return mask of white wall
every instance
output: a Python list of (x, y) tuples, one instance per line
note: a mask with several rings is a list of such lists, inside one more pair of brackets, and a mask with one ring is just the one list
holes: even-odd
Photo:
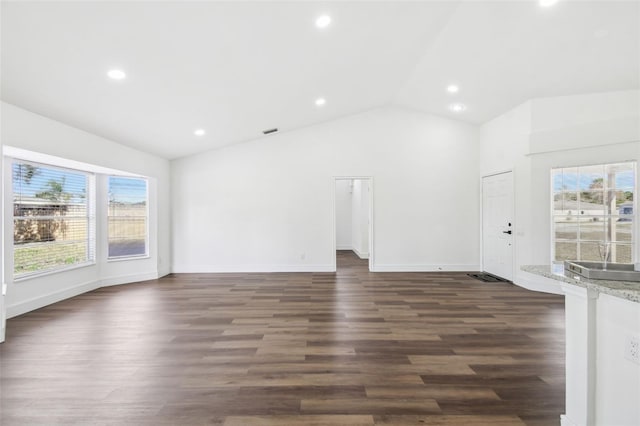
[[(5, 285), (4, 282), (4, 253), (2, 241), (4, 241), (5, 225), (0, 221), (2, 225), (0, 229), (0, 342), (5, 341), (6, 321)], [(0, 213), (4, 211), (4, 181), (3, 174), (4, 167), (2, 159), (0, 157)], [(0, 153), (2, 152), (3, 146), (3, 141), (0, 135)], [(1, 121), (2, 111), (0, 107), (0, 126), (2, 125)]]
[(361, 258), (366, 260), (369, 256), (369, 180), (355, 179), (353, 183), (352, 208), (352, 245), (353, 251)]
[(361, 180), (361, 187), (360, 230), (362, 236), (360, 252), (361, 250), (360, 258), (368, 258), (370, 255), (369, 248), (370, 250), (370, 235), (369, 237), (370, 229), (370, 200), (371, 182), (368, 180)]
[(530, 100), (480, 127), (480, 176), (507, 170), (514, 170), (515, 220), (514, 269), (515, 283), (528, 288), (561, 293), (558, 283), (520, 271), (520, 266), (530, 264), (550, 264), (551, 251), (550, 168), (557, 167), (604, 163), (638, 159), (640, 152), (640, 129), (631, 122), (640, 122), (639, 91), (628, 91)]
[(604, 294), (598, 296), (596, 312), (596, 355), (595, 424), (602, 425), (640, 425), (640, 365), (632, 362), (624, 356), (626, 339), (631, 336), (640, 337), (640, 304)]
[(619, 91), (559, 97), (535, 99), (531, 101), (532, 133), (530, 139), (530, 153), (537, 153), (557, 151), (564, 149), (575, 149), (637, 141), (640, 140), (640, 91)]
[(626, 350), (627, 343), (633, 338), (640, 339), (640, 307), (639, 303), (569, 284), (561, 284), (565, 294), (566, 318), (566, 412), (561, 417), (561, 425), (566, 426), (573, 426), (590, 424), (599, 425), (634, 426), (640, 424), (640, 364), (634, 362), (627, 357)]
[(352, 250), (352, 180), (348, 179), (338, 179), (336, 182), (335, 194), (336, 222), (336, 250)]
[[(1, 138), (4, 145), (131, 173), (149, 176), (149, 258), (123, 261), (107, 262), (105, 245), (97, 247), (97, 261), (95, 265), (24, 280), (12, 284), (12, 273), (5, 269), (5, 278), (9, 284), (7, 299), (8, 315), (13, 316), (103, 285), (117, 284), (158, 277), (170, 273), (170, 182), (169, 178), (170, 168), (168, 161), (124, 146), (27, 111), (6, 103), (1, 103)], [(10, 253), (13, 242), (11, 233), (5, 233), (5, 253)], [(5, 206), (5, 230), (12, 227), (11, 211)]]
[(442, 118), (397, 108), (382, 108), (334, 121), (172, 161), (173, 272), (249, 271), (329, 271), (334, 269), (332, 187), (335, 176), (374, 176), (374, 270), (477, 270), (479, 262), (477, 127)]

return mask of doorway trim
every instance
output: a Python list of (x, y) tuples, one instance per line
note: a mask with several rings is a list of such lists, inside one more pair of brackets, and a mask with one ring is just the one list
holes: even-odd
[(337, 249), (336, 234), (336, 184), (338, 180), (367, 180), (369, 184), (369, 248), (368, 267), (369, 271), (373, 271), (375, 263), (374, 242), (374, 180), (373, 176), (334, 176), (330, 179), (332, 208), (331, 211), (332, 235), (332, 251), (331, 255), (332, 263), (332, 271), (336, 273), (337, 269), (336, 254)]
[(512, 187), (512, 195), (511, 199), (513, 216), (512, 219), (513, 227), (514, 231), (512, 241), (512, 263), (511, 268), (513, 280), (514, 282), (516, 278), (515, 269), (516, 264), (517, 224), (515, 216), (516, 214), (515, 186), (516, 182), (514, 170), (512, 169), (506, 169), (487, 174), (481, 175), (480, 186), (480, 195), (479, 199), (480, 205), (480, 219), (479, 223), (480, 237), (480, 270), (484, 272), (485, 271), (484, 252), (484, 231), (483, 227), (484, 219), (484, 205), (483, 201), (484, 191), (484, 179), (487, 178), (504, 174), (511, 173)]

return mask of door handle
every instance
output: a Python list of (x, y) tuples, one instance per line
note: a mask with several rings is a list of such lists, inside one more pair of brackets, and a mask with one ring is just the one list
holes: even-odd
[(503, 233), (511, 235), (512, 233), (512, 231), (510, 230), (506, 231), (502, 231)]

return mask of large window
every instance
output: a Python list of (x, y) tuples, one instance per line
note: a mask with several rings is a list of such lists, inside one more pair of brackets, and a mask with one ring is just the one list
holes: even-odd
[(635, 161), (622, 163), (552, 169), (552, 184), (554, 255), (554, 261), (572, 260), (593, 261), (604, 261), (623, 263), (633, 263), (635, 204)]
[(108, 255), (110, 259), (147, 255), (147, 231), (148, 217), (147, 202), (148, 196), (146, 179), (110, 176), (108, 183), (109, 200), (108, 211)]
[(66, 169), (40, 164), (17, 161), (12, 164), (13, 211), (14, 227), (14, 278), (66, 268), (95, 261), (95, 240), (94, 211), (90, 195), (91, 181), (94, 175), (74, 170)]

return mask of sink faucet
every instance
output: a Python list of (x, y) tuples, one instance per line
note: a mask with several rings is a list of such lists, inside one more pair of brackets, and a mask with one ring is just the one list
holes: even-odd
[(605, 240), (604, 242), (599, 242), (598, 244), (599, 252), (600, 256), (603, 261), (603, 270), (606, 271), (607, 269), (607, 263), (610, 251), (610, 247), (611, 243)]

